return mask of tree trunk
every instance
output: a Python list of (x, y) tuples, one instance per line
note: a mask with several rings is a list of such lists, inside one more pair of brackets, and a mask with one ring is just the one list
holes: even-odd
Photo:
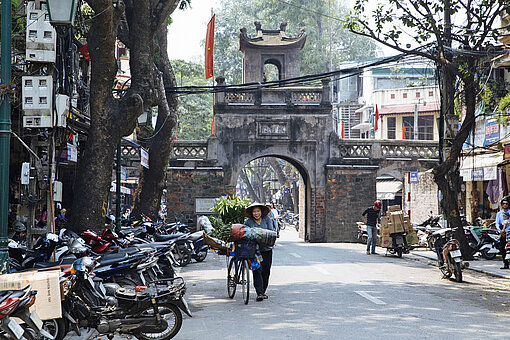
[(137, 217), (141, 212), (153, 219), (157, 219), (159, 213), (162, 192), (165, 186), (165, 176), (173, 142), (174, 130), (176, 126), (178, 110), (178, 102), (176, 93), (170, 93), (165, 94), (165, 87), (173, 87), (177, 86), (176, 80), (167, 53), (167, 27), (166, 25), (158, 31), (157, 37), (160, 50), (160, 58), (157, 66), (163, 74), (163, 81), (160, 89), (162, 98), (158, 106), (158, 116), (155, 130), (155, 134), (152, 139), (149, 151), (149, 169), (142, 167), (140, 179), (135, 200), (133, 214)]
[[(445, 146), (446, 158), (444, 162), (433, 169), (434, 179), (438, 186), (442, 194), (441, 206), (450, 227), (456, 228), (455, 235), (456, 239), (460, 242), (462, 254), (464, 259), (468, 260), (473, 258), (465, 236), (459, 211), (458, 202), (461, 181), (459, 171), (459, 158), (461, 154), (462, 147), (468, 136), (473, 126), (475, 119), (476, 89), (473, 88), (475, 84), (475, 61), (472, 57), (467, 60), (467, 70), (463, 79), (464, 91), (464, 95), (466, 102), (466, 115), (460, 130), (450, 142)], [(446, 116), (453, 114), (454, 108), (455, 83), (453, 74), (445, 66), (442, 82), (443, 86), (441, 94), (442, 98), (442, 106)], [(446, 127), (447, 132), (449, 127)]]
[[(281, 185), (288, 185), (289, 188), (291, 188), (291, 184), (284, 172), (281, 166), (278, 162), (276, 158), (273, 158), (269, 157), (268, 160), (269, 163), (275, 172), (279, 181)], [(292, 195), (290, 195), (292, 203), (293, 207), (295, 203), (293, 198)]]
[(89, 50), (91, 58), (91, 80), (90, 99), (91, 122), (87, 142), (80, 161), (80, 169), (74, 191), (74, 198), (70, 216), (70, 227), (78, 232), (88, 228), (95, 229), (104, 227), (104, 220), (107, 210), (107, 199), (111, 181), (114, 153), (117, 141), (121, 135), (111, 134), (111, 115), (115, 105), (111, 96), (111, 87), (114, 81), (117, 69), (115, 57), (116, 27), (118, 20), (114, 9), (106, 0), (101, 3), (96, 3), (93, 8), (96, 13), (102, 12), (100, 20), (93, 20), (88, 38)]
[(259, 197), (255, 191), (246, 173), (245, 169), (242, 169), (240, 173), (241, 178), (245, 183), (248, 189), (249, 194), (254, 201), (259, 202)]

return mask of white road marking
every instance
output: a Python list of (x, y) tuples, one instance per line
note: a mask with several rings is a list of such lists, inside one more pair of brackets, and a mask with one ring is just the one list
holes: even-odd
[(297, 258), (301, 258), (302, 256), (298, 254), (294, 253), (291, 253), (289, 254)]
[(315, 269), (323, 274), (329, 275), (332, 274), (323, 268), (316, 266), (314, 266)]
[(378, 305), (382, 305), (386, 304), (385, 302), (375, 297), (374, 297), (367, 293), (369, 292), (361, 291), (355, 291), (355, 293)]

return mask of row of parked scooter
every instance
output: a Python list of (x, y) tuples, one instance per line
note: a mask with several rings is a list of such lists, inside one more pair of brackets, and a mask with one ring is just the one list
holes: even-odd
[[(130, 334), (139, 339), (170, 339), (177, 334), (182, 324), (182, 312), (192, 316), (185, 299), (186, 286), (182, 277), (175, 277), (174, 266), (186, 266), (193, 259), (200, 263), (207, 257), (208, 248), (203, 241), (203, 231), (191, 232), (186, 224), (179, 223), (167, 224), (154, 222), (145, 216), (143, 220), (124, 221), (124, 226), (118, 229), (112, 224), (99, 233), (88, 230), (79, 235), (68, 229), (61, 229), (58, 235), (50, 233), (41, 236), (36, 242), (32, 250), (26, 249), (21, 238), (10, 240), (9, 249), (11, 271), (22, 271), (59, 266), (61, 270), (60, 287), (62, 295), (62, 318), (42, 322), (35, 314), (32, 324), (22, 319), (25, 323), (17, 328), (10, 316), (14, 311), (12, 299), (20, 297), (17, 306), (23, 306), (23, 297), (28, 294), (35, 300), (36, 293), (28, 287), (23, 290), (0, 292), (0, 337), (7, 335), (13, 339), (36, 338), (61, 339), (72, 329), (80, 336), (81, 328), (93, 328), (99, 333), (112, 338), (115, 333)], [(209, 234), (214, 230), (206, 216), (199, 219), (200, 228)]]

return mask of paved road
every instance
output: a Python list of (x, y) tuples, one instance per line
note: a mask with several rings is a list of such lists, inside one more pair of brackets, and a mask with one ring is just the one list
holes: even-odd
[(193, 263), (182, 269), (181, 275), (186, 279), (193, 318), (185, 317), (182, 328), (176, 339), (387, 339), (450, 339), (459, 337), (473, 339), (510, 338), (510, 296), (506, 282), (493, 282), (480, 274), (465, 274), (466, 282), (461, 284), (442, 279), (438, 269), (410, 256), (405, 259), (380, 255), (366, 255), (361, 244), (311, 244), (300, 241), (294, 230), (284, 230), (274, 250), (273, 266), (267, 300), (256, 302), (254, 295), (248, 306), (244, 305), (239, 294), (232, 300), (226, 296), (226, 271), (225, 256), (210, 254), (204, 263)]

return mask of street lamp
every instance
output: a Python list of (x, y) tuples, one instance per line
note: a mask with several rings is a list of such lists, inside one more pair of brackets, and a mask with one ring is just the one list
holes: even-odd
[(73, 0), (47, 0), (47, 7), (49, 14), (50, 19), (50, 23), (54, 25), (73, 25), (75, 16), (77, 9), (77, 1)]

